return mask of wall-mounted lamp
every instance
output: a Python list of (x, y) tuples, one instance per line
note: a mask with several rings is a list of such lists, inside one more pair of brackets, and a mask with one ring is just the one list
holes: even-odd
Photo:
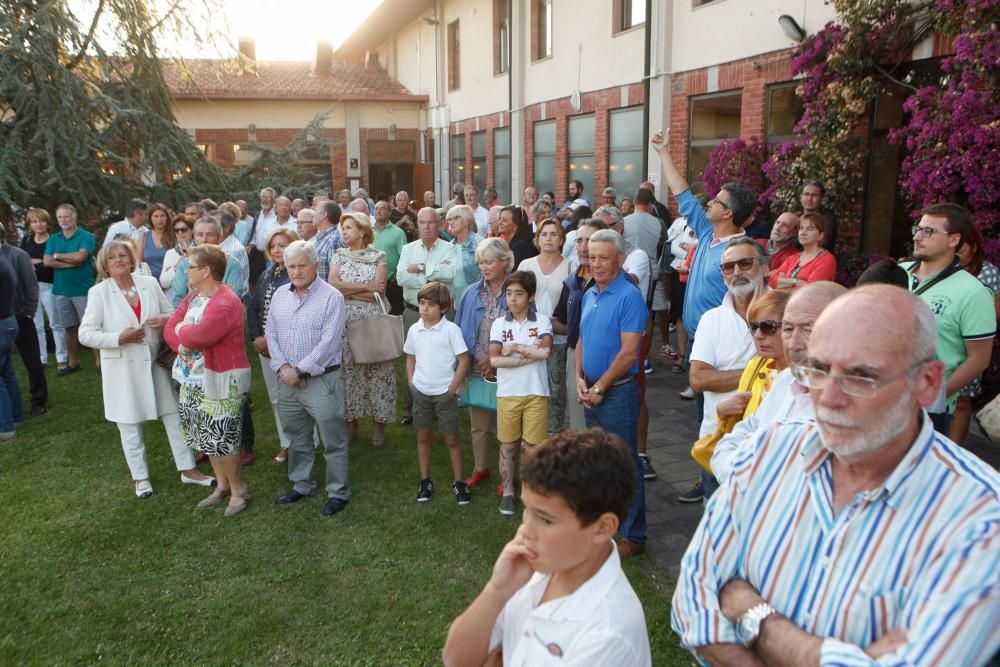
[(783, 14), (778, 18), (778, 22), (783, 32), (788, 38), (797, 43), (802, 42), (806, 36), (806, 32), (802, 26), (797, 22), (795, 18), (787, 14)]

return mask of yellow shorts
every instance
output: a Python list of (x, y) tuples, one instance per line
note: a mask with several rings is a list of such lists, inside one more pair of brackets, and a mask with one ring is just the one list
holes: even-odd
[(522, 439), (532, 445), (540, 444), (547, 436), (548, 410), (549, 398), (544, 396), (520, 396), (516, 397), (497, 397), (497, 437), (500, 442), (508, 443), (517, 442)]

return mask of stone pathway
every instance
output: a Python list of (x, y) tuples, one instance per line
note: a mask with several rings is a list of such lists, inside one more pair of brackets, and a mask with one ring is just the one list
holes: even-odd
[[(702, 504), (680, 504), (677, 499), (678, 495), (690, 488), (698, 476), (699, 468), (690, 455), (690, 448), (697, 438), (696, 412), (694, 402), (680, 399), (678, 395), (686, 386), (688, 375), (671, 373), (672, 361), (660, 355), (659, 344), (655, 343), (650, 353), (655, 373), (647, 376), (647, 402), (651, 415), (647, 451), (658, 474), (658, 479), (646, 482), (647, 550), (660, 566), (666, 567), (675, 580), (678, 576), (682, 557), (702, 515)], [(966, 448), (995, 467), (1000, 467), (1000, 446), (993, 445), (981, 435), (974, 423), (973, 430), (966, 442)]]

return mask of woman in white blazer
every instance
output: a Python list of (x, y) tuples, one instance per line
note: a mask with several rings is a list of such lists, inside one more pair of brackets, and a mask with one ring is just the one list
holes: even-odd
[(172, 310), (156, 278), (134, 274), (137, 264), (133, 246), (123, 241), (114, 241), (98, 253), (98, 275), (104, 279), (90, 289), (85, 313), (79, 328), (80, 342), (91, 348), (100, 350), (105, 417), (118, 426), (125, 456), (135, 484), (135, 494), (141, 499), (153, 494), (146, 461), (142, 422), (162, 419), (182, 483), (212, 486), (215, 480), (196, 469), (193, 452), (183, 444), (178, 413), (178, 406), (168, 372), (154, 362), (162, 337), (162, 329)]

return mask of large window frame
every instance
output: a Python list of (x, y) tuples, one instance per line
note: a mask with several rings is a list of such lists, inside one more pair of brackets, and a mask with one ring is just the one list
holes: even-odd
[[(642, 158), (644, 142), (644, 134), (642, 121), (643, 109), (640, 105), (610, 111), (608, 122), (609, 151), (607, 184), (617, 191), (619, 197), (633, 195), (643, 181)], [(624, 123), (631, 131), (627, 131), (621, 127)]]
[(461, 84), (460, 75), (460, 28), (459, 19), (448, 24), (447, 29), (447, 78), (448, 92), (460, 89)]
[(532, 60), (537, 61), (552, 57), (553, 28), (552, 24), (553, 8), (553, 0), (532, 0)]
[(472, 133), (471, 138), (471, 150), (472, 164), (471, 183), (467, 182), (467, 185), (473, 185), (482, 199), (483, 192), (487, 186), (487, 138), (486, 131), (481, 131)]
[(584, 196), (590, 196), (593, 200), (596, 177), (595, 145), (596, 141), (596, 115), (592, 113), (569, 117), (567, 125), (567, 181), (578, 180), (584, 185)]
[[(797, 92), (798, 85), (795, 81), (768, 86), (766, 90), (765, 136), (768, 144), (777, 144), (793, 140), (795, 138), (793, 130), (795, 125), (801, 120), (803, 113), (803, 103)], [(782, 120), (781, 127), (777, 127), (777, 114), (787, 110), (778, 107), (786, 107), (791, 100), (793, 121), (789, 124), (786, 118)], [(788, 98), (789, 92), (793, 98)], [(786, 99), (776, 99), (780, 96)]]
[(614, 0), (612, 11), (613, 13), (612, 19), (613, 33), (615, 34), (627, 31), (637, 27), (643, 25), (647, 19), (646, 14), (646, 7), (645, 0)]
[(543, 121), (535, 122), (533, 126), (533, 144), (534, 148), (533, 163), (534, 185), (540, 194), (547, 191), (555, 192), (556, 186), (556, 152), (557, 132), (556, 121), (554, 119)]
[(451, 158), (452, 184), (459, 182), (466, 183), (465, 176), (465, 134), (459, 134), (451, 136)]
[(495, 77), (510, 72), (510, 57), (511, 35), (510, 30), (511, 0), (493, 0), (494, 49), (493, 56), (493, 70)]
[[(704, 193), (703, 171), (713, 148), (723, 141), (740, 138), (739, 130), (742, 111), (742, 89), (732, 90), (689, 98), (688, 127), (688, 140), (687, 179), (694, 194)], [(722, 114), (722, 118), (735, 116), (735, 124), (730, 119), (729, 126), (725, 132), (716, 132), (713, 137), (696, 136), (696, 106), (703, 104), (710, 108), (728, 105), (738, 110), (734, 113)], [(735, 100), (735, 105), (729, 104)]]
[(511, 148), (511, 132), (510, 127), (494, 128), (494, 170), (493, 186), (496, 190), (498, 198), (503, 202), (512, 202), (511, 181), (512, 177)]

